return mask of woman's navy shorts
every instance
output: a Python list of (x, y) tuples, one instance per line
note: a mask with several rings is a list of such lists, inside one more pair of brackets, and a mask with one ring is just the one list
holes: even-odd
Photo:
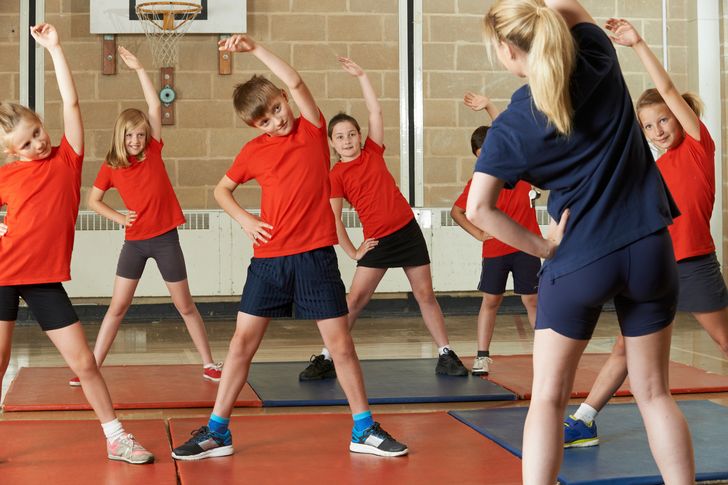
[(667, 230), (663, 229), (632, 243), (597, 260), (578, 270), (555, 279), (550, 278), (547, 270), (542, 273), (539, 284), (536, 329), (551, 329), (565, 336), (575, 339), (590, 339), (604, 303), (613, 298), (622, 334), (629, 337), (641, 336), (656, 332), (669, 325), (673, 321), (676, 311), (678, 291), (678, 273), (671, 240)]

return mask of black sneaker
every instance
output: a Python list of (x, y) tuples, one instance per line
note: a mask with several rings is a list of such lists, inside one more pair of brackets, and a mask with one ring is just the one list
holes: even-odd
[(324, 354), (311, 356), (310, 363), (299, 375), (299, 380), (302, 381), (319, 380), (336, 378), (336, 373), (333, 361), (325, 359), (324, 355)]
[(227, 456), (233, 454), (232, 439), (229, 429), (225, 435), (220, 435), (211, 431), (206, 425), (190, 433), (193, 435), (187, 442), (173, 450), (172, 455), (174, 459), (187, 461), (198, 460), (205, 458)]
[(408, 449), (406, 445), (397, 441), (385, 431), (381, 428), (380, 423), (376, 422), (364, 431), (360, 436), (356, 436), (354, 430), (352, 433), (352, 440), (350, 444), (350, 452), (370, 454), (381, 456), (390, 457), (406, 455), (408, 453)]
[(454, 351), (450, 349), (446, 349), (444, 353), (439, 356), (436, 368), (436, 375), (461, 376), (468, 376), (468, 371), (463, 364)]

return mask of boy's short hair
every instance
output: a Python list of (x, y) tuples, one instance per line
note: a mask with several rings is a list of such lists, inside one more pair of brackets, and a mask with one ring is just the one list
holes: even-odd
[(333, 130), (336, 125), (341, 122), (347, 121), (351, 123), (360, 134), (361, 132), (360, 127), (356, 119), (349, 115), (343, 112), (340, 112), (330, 119), (328, 126), (328, 137), (331, 138)]
[(490, 126), (480, 126), (474, 130), (471, 136), (471, 147), (473, 155), (477, 156), (477, 151), (482, 148), (485, 139)]
[(233, 95), (234, 106), (237, 113), (244, 122), (251, 126), (258, 119), (264, 116), (272, 98), (281, 95), (282, 91), (273, 83), (269, 80), (259, 75), (255, 75), (244, 83), (236, 85)]

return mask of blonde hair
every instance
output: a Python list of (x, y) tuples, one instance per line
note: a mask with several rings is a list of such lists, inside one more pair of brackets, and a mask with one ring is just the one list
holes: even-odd
[[(650, 88), (642, 93), (635, 104), (635, 108), (639, 117), (640, 110), (648, 106), (659, 104), (663, 104), (667, 105), (658, 90), (654, 88)], [(695, 93), (685, 92), (682, 97), (697, 116), (701, 117), (704, 108), (702, 100)]]
[(528, 54), (528, 81), (535, 106), (561, 134), (567, 135), (571, 132), (573, 123), (573, 108), (569, 87), (570, 79), (576, 63), (576, 46), (567, 24), (559, 13), (547, 7), (543, 0), (497, 0), (484, 17), (484, 31), (491, 59), (493, 47), (502, 42), (507, 42)]
[(248, 125), (253, 126), (254, 122), (265, 115), (269, 107), (271, 100), (283, 93), (273, 82), (259, 75), (255, 75), (244, 83), (236, 85), (233, 95), (233, 101), (235, 109), (240, 118)]
[(131, 165), (128, 158), (125, 145), (125, 136), (127, 132), (143, 126), (145, 131), (146, 136), (145, 147), (137, 157), (138, 161), (144, 159), (146, 149), (151, 139), (151, 127), (147, 115), (138, 109), (130, 108), (121, 112), (114, 125), (111, 146), (106, 156), (105, 162), (113, 168), (125, 168)]
[(21, 120), (26, 119), (32, 119), (37, 121), (42, 124), (42, 121), (37, 113), (22, 105), (16, 103), (6, 102), (0, 102), (0, 129), (2, 129), (3, 135), (0, 140), (3, 148), (7, 148), (7, 138), (14, 130)]

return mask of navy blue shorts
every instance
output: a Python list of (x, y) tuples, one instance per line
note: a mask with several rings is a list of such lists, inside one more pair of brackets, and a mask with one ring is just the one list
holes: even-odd
[(61, 283), (46, 283), (40, 284), (5, 286), (0, 286), (0, 321), (16, 321), (18, 316), (19, 300), (21, 296), (44, 332), (52, 330), (63, 328), (79, 321), (78, 317), (64, 288)]
[(677, 308), (681, 311), (697, 313), (705, 313), (718, 311), (728, 306), (728, 292), (720, 269), (720, 265), (714, 252), (709, 254), (681, 260), (677, 263), (679, 275), (679, 295)]
[(669, 325), (673, 321), (676, 311), (678, 291), (678, 274), (671, 240), (667, 230), (663, 229), (630, 244), (576, 271), (555, 279), (550, 278), (547, 270), (542, 273), (539, 285), (536, 329), (551, 329), (567, 337), (584, 340), (591, 338), (604, 303), (613, 298), (622, 334), (629, 337), (641, 336), (656, 332)]
[(292, 317), (294, 303), (296, 310), (296, 318), (320, 320), (339, 317), (348, 314), (345, 287), (341, 279), (335, 249), (330, 246), (292, 255), (269, 258), (252, 258), (248, 268), (247, 277), (240, 302), (239, 311), (256, 316), (275, 318)]
[(514, 285), (514, 293), (521, 295), (527, 295), (536, 294), (538, 290), (538, 273), (541, 267), (541, 262), (539, 258), (520, 251), (501, 256), (482, 259), (482, 268), (478, 291), (494, 295), (504, 294), (509, 273), (513, 273)]

